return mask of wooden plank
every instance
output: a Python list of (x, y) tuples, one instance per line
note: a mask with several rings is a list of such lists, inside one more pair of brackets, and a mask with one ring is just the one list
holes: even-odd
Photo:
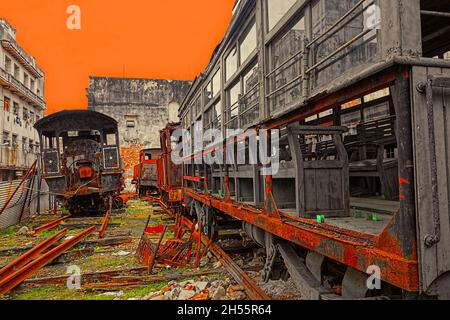
[[(413, 92), (413, 106), (414, 130), (413, 135), (415, 150), (414, 149), (415, 156), (416, 198), (416, 202), (418, 233), (418, 243), (420, 266), (420, 279), (423, 290), (427, 290), (437, 275), (437, 266), (436, 257), (437, 253), (436, 246), (430, 248), (426, 247), (423, 240), (425, 235), (434, 233), (433, 220), (430, 214), (432, 210), (431, 180), (430, 147), (429, 143), (430, 139), (425, 95), (415, 90)], [(413, 67), (413, 81), (412, 85), (413, 89), (419, 83), (426, 83), (428, 72), (433, 73), (433, 70), (428, 70), (424, 67)]]

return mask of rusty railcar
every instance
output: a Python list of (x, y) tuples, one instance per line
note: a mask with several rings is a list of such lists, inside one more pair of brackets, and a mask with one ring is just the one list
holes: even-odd
[[(215, 215), (222, 214), (241, 220), (248, 235), (267, 249), (266, 277), (272, 276), (275, 257), (282, 257), (288, 270), (306, 297), (319, 298), (324, 291), (338, 293), (347, 298), (362, 298), (370, 296), (450, 298), (450, 253), (448, 144), (449, 138), (447, 107), (450, 99), (450, 62), (443, 58), (450, 49), (448, 1), (392, 0), (242, 0), (237, 2), (230, 26), (203, 73), (194, 82), (180, 109), (183, 128), (191, 133), (216, 129), (228, 138), (227, 129), (279, 130), (278, 144), (279, 170), (272, 174), (263, 174), (264, 163), (239, 163), (234, 157), (231, 163), (207, 164), (194, 160), (224, 150), (237, 150), (240, 145), (242, 154), (249, 154), (249, 136), (237, 133), (223, 141), (206, 141), (200, 150), (184, 149), (183, 182), (184, 205), (201, 219), (213, 224)], [(369, 287), (370, 274), (377, 278), (379, 272), (381, 286)]]
[(35, 126), (39, 134), (42, 148), (41, 159), (42, 163), (43, 177), (49, 185), (49, 191), (55, 195), (73, 215), (103, 213), (108, 207), (110, 202), (123, 188), (123, 172), (119, 149), (119, 135), (116, 121), (108, 116), (93, 111), (83, 110), (71, 110), (52, 114), (38, 121)]
[(136, 193), (139, 197), (149, 195), (153, 196), (157, 196), (159, 193), (157, 172), (158, 162), (161, 156), (161, 149), (157, 148), (153, 148), (149, 149), (145, 149), (140, 151), (139, 160), (139, 164), (134, 167), (133, 179), (132, 183), (136, 185)]

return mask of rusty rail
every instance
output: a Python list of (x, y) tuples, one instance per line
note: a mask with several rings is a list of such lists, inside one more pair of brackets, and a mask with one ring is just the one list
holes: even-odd
[(62, 218), (57, 219), (49, 222), (41, 226), (37, 227), (32, 230), (34, 235), (37, 235), (48, 230), (50, 230), (54, 228), (62, 223), (66, 217), (62, 217)]
[(211, 243), (207, 238), (203, 236), (202, 240), (206, 246), (207, 242), (209, 245), (209, 249), (218, 259), (225, 267), (227, 270), (240, 285), (244, 287), (246, 292), (251, 300), (270, 300), (266, 293), (256, 285), (254, 281), (229, 257), (222, 248), (215, 243)]
[(0, 278), (5, 278), (24, 266), (32, 260), (37, 257), (43, 252), (65, 236), (68, 230), (69, 229), (65, 229), (47, 239), (43, 241), (31, 249), (8, 264), (0, 270)]
[(103, 239), (108, 225), (111, 211), (110, 208), (105, 215), (103, 219), (103, 221), (100, 229), (98, 235), (99, 239)]
[[(219, 245), (213, 242), (205, 236), (201, 235), (201, 240), (205, 246), (209, 249), (211, 253), (215, 255), (216, 257), (233, 277), (238, 284), (245, 288), (246, 293), (251, 300), (270, 300), (269, 296), (260, 288), (256, 284), (231, 258)], [(191, 228), (193, 223), (187, 219), (183, 219), (186, 227)]]
[(85, 238), (90, 235), (96, 230), (95, 226), (92, 226), (73, 237), (67, 240), (51, 250), (40, 256), (20, 269), (0, 281), (0, 296), (8, 292), (13, 289), (30, 276), (35, 272), (52, 261), (60, 255), (67, 250), (71, 248), (80, 242)]

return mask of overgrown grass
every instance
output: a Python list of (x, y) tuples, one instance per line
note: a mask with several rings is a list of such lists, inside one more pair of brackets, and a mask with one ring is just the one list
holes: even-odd
[(154, 282), (147, 285), (137, 287), (129, 290), (125, 292), (123, 296), (120, 297), (122, 298), (128, 299), (131, 298), (142, 298), (149, 294), (160, 290), (164, 287), (167, 286), (168, 282), (162, 281), (156, 281), (158, 282)]
[(53, 287), (55, 286), (43, 286), (23, 292), (14, 294), (11, 298), (15, 300), (111, 300), (115, 298), (114, 296), (105, 296), (98, 293), (91, 293), (81, 290), (73, 290), (58, 288)]
[(15, 232), (15, 228), (16, 227), (13, 226), (0, 230), (0, 236), (9, 236), (14, 234)]

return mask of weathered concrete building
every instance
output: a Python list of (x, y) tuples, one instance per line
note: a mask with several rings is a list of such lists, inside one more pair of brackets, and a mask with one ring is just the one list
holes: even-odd
[(90, 85), (87, 90), (88, 98), (88, 109), (107, 114), (117, 120), (119, 124), (120, 137), (121, 146), (126, 147), (139, 145), (145, 148), (159, 147), (159, 130), (163, 128), (169, 121), (175, 122), (179, 121), (178, 116), (178, 109), (190, 86), (191, 82), (187, 81), (178, 81), (150, 79), (115, 78), (107, 77), (90, 77)]
[(144, 148), (156, 148), (160, 146), (159, 131), (165, 127), (168, 122), (179, 122), (178, 110), (191, 85), (191, 81), (184, 81), (149, 79), (99, 77), (90, 77), (90, 84), (87, 92), (89, 109), (109, 115), (118, 121), (122, 157), (126, 174), (127, 186), (131, 188), (130, 183), (133, 167), (138, 163), (140, 150)]
[(0, 19), (0, 132), (1, 136), (0, 145), (0, 181), (19, 178), (36, 159), (36, 155), (39, 151), (39, 141), (37, 133), (33, 126), (35, 122), (44, 116), (46, 105), (44, 98), (44, 73), (37, 64), (35, 59), (22, 49), (16, 40), (16, 31), (5, 19)]

